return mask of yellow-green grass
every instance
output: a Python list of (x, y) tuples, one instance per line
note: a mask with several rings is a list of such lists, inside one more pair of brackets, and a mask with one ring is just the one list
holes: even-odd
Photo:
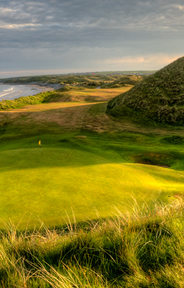
[(0, 178), (1, 188), (0, 201), (1, 205), (0, 212), (0, 216), (2, 220), (0, 227), (3, 228), (3, 222), (11, 220), (17, 225), (20, 220), (19, 228), (31, 227), (40, 225), (40, 220), (50, 226), (63, 225), (68, 216), (74, 222), (73, 213), (77, 221), (82, 221), (86, 219), (92, 219), (98, 216), (105, 217), (111, 215), (115, 212), (115, 207), (119, 209), (123, 207), (127, 209), (134, 201), (151, 203), (157, 200), (168, 202), (184, 191), (184, 173), (160, 167), (138, 164), (115, 163), (102, 156), (86, 151), (64, 147), (62, 148), (43, 148), (42, 155), (40, 148), (6, 150), (0, 152), (1, 163), (0, 170)]
[(101, 99), (105, 99), (112, 98), (122, 93), (126, 92), (132, 88), (134, 86), (130, 86), (128, 87), (120, 87), (112, 89), (113, 88), (106, 89), (100, 88), (102, 89), (94, 89), (84, 88), (81, 90), (72, 90), (67, 91), (67, 94), (73, 96), (83, 96), (81, 97), (90, 96), (97, 96)]
[[(0, 200), (1, 205), (0, 212), (1, 223), (0, 228), (3, 228), (3, 222), (11, 220), (21, 228), (39, 226), (41, 221), (50, 226), (64, 225), (68, 215), (73, 223), (75, 214), (76, 221), (83, 221), (87, 219), (93, 219), (99, 216), (104, 217), (114, 214), (117, 208), (126, 209), (132, 206), (134, 201), (152, 203), (157, 200), (168, 202), (174, 199), (184, 192), (184, 168), (183, 135), (180, 143), (176, 145), (162, 139), (167, 135), (182, 134), (182, 131), (155, 130), (137, 126), (130, 123), (118, 122), (104, 114), (106, 103), (65, 102), (61, 103), (48, 103), (11, 110), (4, 112), (0, 112), (1, 125), (0, 130)], [(142, 163), (150, 163), (154, 165), (161, 165), (169, 168), (146, 165)], [(42, 140), (43, 152), (38, 145), (38, 140)]]
[(44, 98), (43, 103), (58, 102), (67, 102), (74, 101), (78, 102), (85, 101), (89, 102), (102, 101), (108, 101), (114, 97), (131, 89), (134, 86), (131, 86), (127, 87), (123, 87), (104, 89), (93, 89), (81, 87), (66, 87), (50, 93)]

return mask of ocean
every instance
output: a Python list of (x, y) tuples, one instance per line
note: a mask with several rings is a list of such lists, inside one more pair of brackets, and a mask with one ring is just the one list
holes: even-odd
[(42, 91), (42, 87), (38, 88), (33, 86), (32, 87), (28, 85), (6, 85), (2, 84), (1, 86), (0, 84), (0, 101), (4, 99), (5, 100), (10, 100), (24, 96), (34, 95), (39, 93)]

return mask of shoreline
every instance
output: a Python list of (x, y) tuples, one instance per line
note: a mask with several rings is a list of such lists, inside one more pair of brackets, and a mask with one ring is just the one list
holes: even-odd
[(31, 83), (18, 84), (20, 83), (0, 83), (1, 86), (7, 85), (10, 86), (27, 86), (33, 88), (31, 87), (41, 90), (41, 92), (52, 91), (58, 89), (59, 89), (60, 85), (58, 84), (49, 85), (43, 84), (44, 85), (35, 83), (31, 84)]
[(44, 83), (34, 82), (30, 82), (32, 83), (16, 84), (19, 85), (25, 85), (30, 87), (34, 87), (38, 89), (39, 89), (43, 90), (41, 92), (51, 91), (59, 89), (62, 86), (59, 84), (54, 84)]
[(48, 91), (49, 88), (50, 90), (50, 91), (58, 89), (63, 85), (58, 84), (40, 83), (35, 82), (25, 83), (5, 83), (1, 82), (0, 85), (4, 85), (17, 86), (25, 86), (34, 87), (38, 89), (40, 89), (44, 91)]
[[(12, 90), (16, 89), (14, 90), (16, 91), (8, 91), (4, 90), (5, 94), (0, 95), (0, 101), (5, 100), (13, 100), (21, 97), (34, 96), (38, 95), (38, 94), (46, 92), (53, 91), (60, 88), (61, 85), (59, 84), (51, 84), (51, 85), (36, 83), (23, 83), (25, 84), (13, 83), (8, 84), (6, 83), (0, 83), (0, 86), (7, 86), (12, 87), (19, 86), (19, 88), (12, 88)], [(22, 89), (21, 87), (22, 85)]]
[[(42, 91), (35, 94), (35, 95), (39, 93), (41, 93), (56, 90), (52, 87), (48, 86), (44, 86), (36, 84), (22, 84), (22, 85), (28, 86), (32, 88), (35, 88), (40, 90)], [(21, 84), (17, 84), (17, 85), (21, 85)]]

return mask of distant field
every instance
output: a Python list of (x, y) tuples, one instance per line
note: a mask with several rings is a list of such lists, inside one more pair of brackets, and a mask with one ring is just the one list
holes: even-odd
[[(95, 218), (99, 216), (105, 217), (115, 213), (115, 207), (128, 209), (136, 201), (140, 203), (147, 202), (151, 205), (156, 200), (169, 202), (180, 197), (184, 191), (184, 152), (182, 139), (184, 132), (176, 129), (171, 130), (156, 128), (143, 127), (127, 122), (118, 122), (105, 114), (106, 104), (102, 99), (107, 97), (111, 92), (111, 97), (118, 91), (106, 91), (95, 90), (95, 96), (99, 95), (99, 99), (103, 102), (62, 102), (48, 103), (0, 112), (0, 174), (1, 192), (0, 196), (1, 208), (0, 217), (2, 221), (0, 228), (4, 227), (3, 221), (12, 221), (21, 228), (39, 226), (41, 221), (51, 226), (64, 224), (69, 215), (72, 222)], [(168, 142), (167, 137), (180, 134), (181, 143), (177, 144)], [(42, 140), (42, 151), (38, 144), (38, 140)]]

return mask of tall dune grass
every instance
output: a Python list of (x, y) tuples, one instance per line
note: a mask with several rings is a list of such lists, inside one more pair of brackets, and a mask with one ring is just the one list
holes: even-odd
[(0, 282), (1, 287), (79, 287), (102, 287), (184, 287), (184, 236), (183, 232), (184, 222), (184, 204), (181, 198), (169, 205), (157, 204), (153, 207), (146, 206), (142, 207), (135, 206), (132, 212), (122, 213), (118, 209), (116, 217), (105, 219), (98, 219), (90, 222), (69, 224), (52, 231), (42, 224), (39, 230), (30, 230), (21, 231), (10, 223), (5, 228), (1, 233), (0, 247)]

